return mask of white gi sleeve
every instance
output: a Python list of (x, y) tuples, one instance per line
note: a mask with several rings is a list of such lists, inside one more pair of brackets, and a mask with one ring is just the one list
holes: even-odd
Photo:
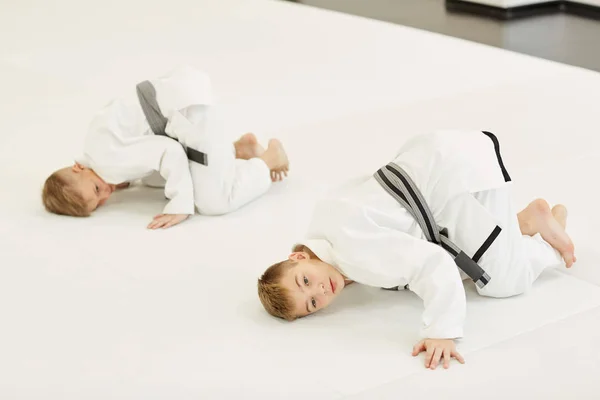
[(464, 322), (466, 314), (466, 300), (465, 291), (459, 271), (451, 256), (439, 246), (423, 240), (415, 239), (420, 241), (420, 245), (414, 245), (406, 250), (419, 253), (414, 256), (421, 259), (418, 264), (413, 265), (407, 278), (410, 290), (417, 294), (424, 302), (424, 312), (422, 316), (422, 326), (420, 334), (423, 338), (438, 339), (452, 339), (462, 337)]
[(463, 336), (463, 328), (466, 312), (466, 296), (460, 274), (451, 256), (439, 246), (397, 230), (378, 227), (369, 223), (357, 224), (340, 229), (333, 245), (350, 264), (342, 266), (352, 280), (354, 274), (356, 281), (375, 286), (388, 287), (397, 285), (402, 282), (408, 282), (410, 289), (424, 301), (424, 311), (422, 318), (421, 336), (425, 338), (438, 339), (451, 339)]
[(163, 214), (194, 214), (195, 210), (193, 184), (189, 167), (187, 156), (183, 147), (175, 140), (164, 138), (167, 142), (162, 151), (158, 170), (160, 174), (165, 180), (164, 192), (166, 197), (170, 200), (163, 210)]
[[(129, 164), (131, 168), (138, 168), (157, 171), (164, 180), (164, 194), (170, 200), (163, 210), (163, 214), (194, 214), (195, 208), (192, 180), (187, 156), (183, 147), (175, 140), (161, 136), (153, 135), (125, 146), (123, 150), (119, 152), (119, 157), (123, 163)], [(146, 184), (157, 183), (153, 186), (163, 186), (154, 173), (142, 180)]]

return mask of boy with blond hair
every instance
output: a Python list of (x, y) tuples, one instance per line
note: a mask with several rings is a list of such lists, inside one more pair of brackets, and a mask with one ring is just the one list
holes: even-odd
[(169, 200), (162, 213), (154, 217), (148, 228), (167, 228), (181, 222), (197, 211), (205, 215), (219, 215), (234, 211), (267, 192), (272, 182), (279, 181), (287, 174), (289, 163), (283, 145), (276, 139), (270, 140), (266, 151), (258, 142), (254, 134), (248, 133), (232, 144), (226, 142), (221, 132), (212, 102), (210, 80), (206, 74), (188, 66), (182, 66), (164, 76), (137, 84), (137, 96), (132, 96), (114, 100), (97, 113), (91, 123), (85, 140), (83, 156), (72, 165), (54, 172), (45, 182), (42, 194), (43, 203), (48, 212), (79, 217), (88, 216), (106, 201), (115, 190), (126, 188), (132, 181), (141, 179), (145, 185), (164, 188), (165, 196)]
[(446, 369), (452, 357), (464, 362), (453, 341), (462, 337), (466, 310), (465, 292), (462, 280), (468, 278), (473, 280), (480, 295), (500, 298), (518, 295), (527, 291), (545, 269), (563, 264), (570, 268), (575, 261), (574, 246), (565, 230), (567, 214), (565, 206), (558, 205), (551, 209), (546, 201), (538, 198), (517, 214), (513, 206), (509, 186), (511, 179), (503, 163), (498, 138), (490, 132), (458, 131), (439, 131), (414, 137), (403, 146), (393, 161), (380, 169), (371, 177), (345, 186), (317, 204), (305, 239), (293, 247), (289, 259), (270, 266), (258, 281), (258, 292), (261, 303), (271, 315), (289, 320), (310, 315), (326, 307), (340, 295), (346, 285), (353, 282), (381, 288), (404, 288), (415, 292), (424, 302), (421, 330), (422, 340), (413, 347), (413, 356), (426, 351), (425, 366), (434, 370), (441, 361)]

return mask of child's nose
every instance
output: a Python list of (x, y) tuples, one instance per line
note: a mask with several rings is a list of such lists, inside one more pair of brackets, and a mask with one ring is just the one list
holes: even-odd
[(314, 296), (318, 296), (324, 294), (324, 285), (322, 284), (317, 284), (319, 285), (314, 285), (311, 295)]

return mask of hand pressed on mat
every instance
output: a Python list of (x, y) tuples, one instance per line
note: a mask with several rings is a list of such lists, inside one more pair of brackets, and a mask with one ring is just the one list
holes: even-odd
[(425, 367), (433, 370), (437, 368), (438, 364), (443, 357), (443, 364), (445, 369), (449, 368), (451, 357), (456, 358), (462, 365), (465, 362), (462, 356), (457, 352), (454, 341), (451, 339), (424, 339), (414, 346), (412, 355), (416, 356), (422, 352), (426, 352), (425, 359)]
[(148, 226), (149, 229), (168, 228), (177, 224), (183, 221), (189, 217), (189, 214), (160, 214), (155, 216), (152, 222)]

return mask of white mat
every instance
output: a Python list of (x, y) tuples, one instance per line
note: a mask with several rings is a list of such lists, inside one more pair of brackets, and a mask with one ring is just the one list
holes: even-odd
[[(507, 376), (509, 369), (527, 362), (527, 355), (546, 353), (549, 343), (576, 347), (577, 351), (558, 351), (556, 363), (574, 363), (590, 340), (577, 344), (578, 330), (566, 327), (560, 343), (554, 339), (561, 320), (580, 323), (588, 336), (600, 332), (597, 318), (600, 300), (597, 247), (593, 240), (599, 217), (593, 213), (598, 192), (586, 175), (598, 169), (597, 105), (600, 101), (600, 78), (598, 74), (411, 29), (280, 2), (256, 0), (197, 1), (143, 2), (147, 15), (137, 18), (142, 2), (108, 2), (82, 5), (74, 0), (60, 0), (49, 7), (44, 1), (0, 7), (0, 22), (11, 34), (1, 36), (0, 76), (3, 132), (0, 136), (0, 177), (4, 185), (0, 205), (0, 399), (79, 399), (306, 398), (331, 399), (357, 394), (371, 398), (370, 390), (387, 383), (376, 395), (395, 393), (416, 375), (412, 388), (415, 399), (422, 381), (433, 387), (460, 388), (474, 372), (473, 363), (493, 376)], [(357, 174), (369, 173), (385, 161), (406, 138), (429, 129), (451, 127), (485, 128), (500, 135), (507, 167), (514, 178), (520, 204), (539, 194), (572, 207), (571, 231), (577, 243), (580, 262), (572, 272), (546, 273), (529, 295), (499, 302), (469, 294), (467, 336), (459, 345), (469, 364), (424, 375), (421, 358), (410, 358), (422, 307), (414, 295), (354, 286), (328, 311), (290, 324), (269, 318), (260, 307), (255, 290), (256, 278), (269, 264), (285, 257), (290, 245), (305, 230), (313, 201), (330, 183)], [(77, 155), (88, 120), (97, 108), (141, 79), (161, 73), (177, 62), (189, 62), (212, 73), (218, 95), (233, 114), (228, 131), (232, 137), (252, 129), (263, 139), (272, 134), (283, 138), (292, 159), (292, 175), (263, 198), (234, 214), (220, 218), (198, 217), (168, 231), (150, 232), (143, 229), (164, 204), (160, 191), (140, 188), (117, 194), (89, 220), (71, 219), (46, 214), (40, 206), (40, 187), (46, 175)], [(597, 363), (563, 378), (578, 385), (580, 394), (593, 387), (600, 367)], [(568, 384), (544, 382), (557, 393), (568, 394)], [(345, 156), (354, 160), (343, 169), (335, 163)], [(513, 357), (497, 357), (505, 348)], [(552, 367), (538, 362), (541, 371)]]

